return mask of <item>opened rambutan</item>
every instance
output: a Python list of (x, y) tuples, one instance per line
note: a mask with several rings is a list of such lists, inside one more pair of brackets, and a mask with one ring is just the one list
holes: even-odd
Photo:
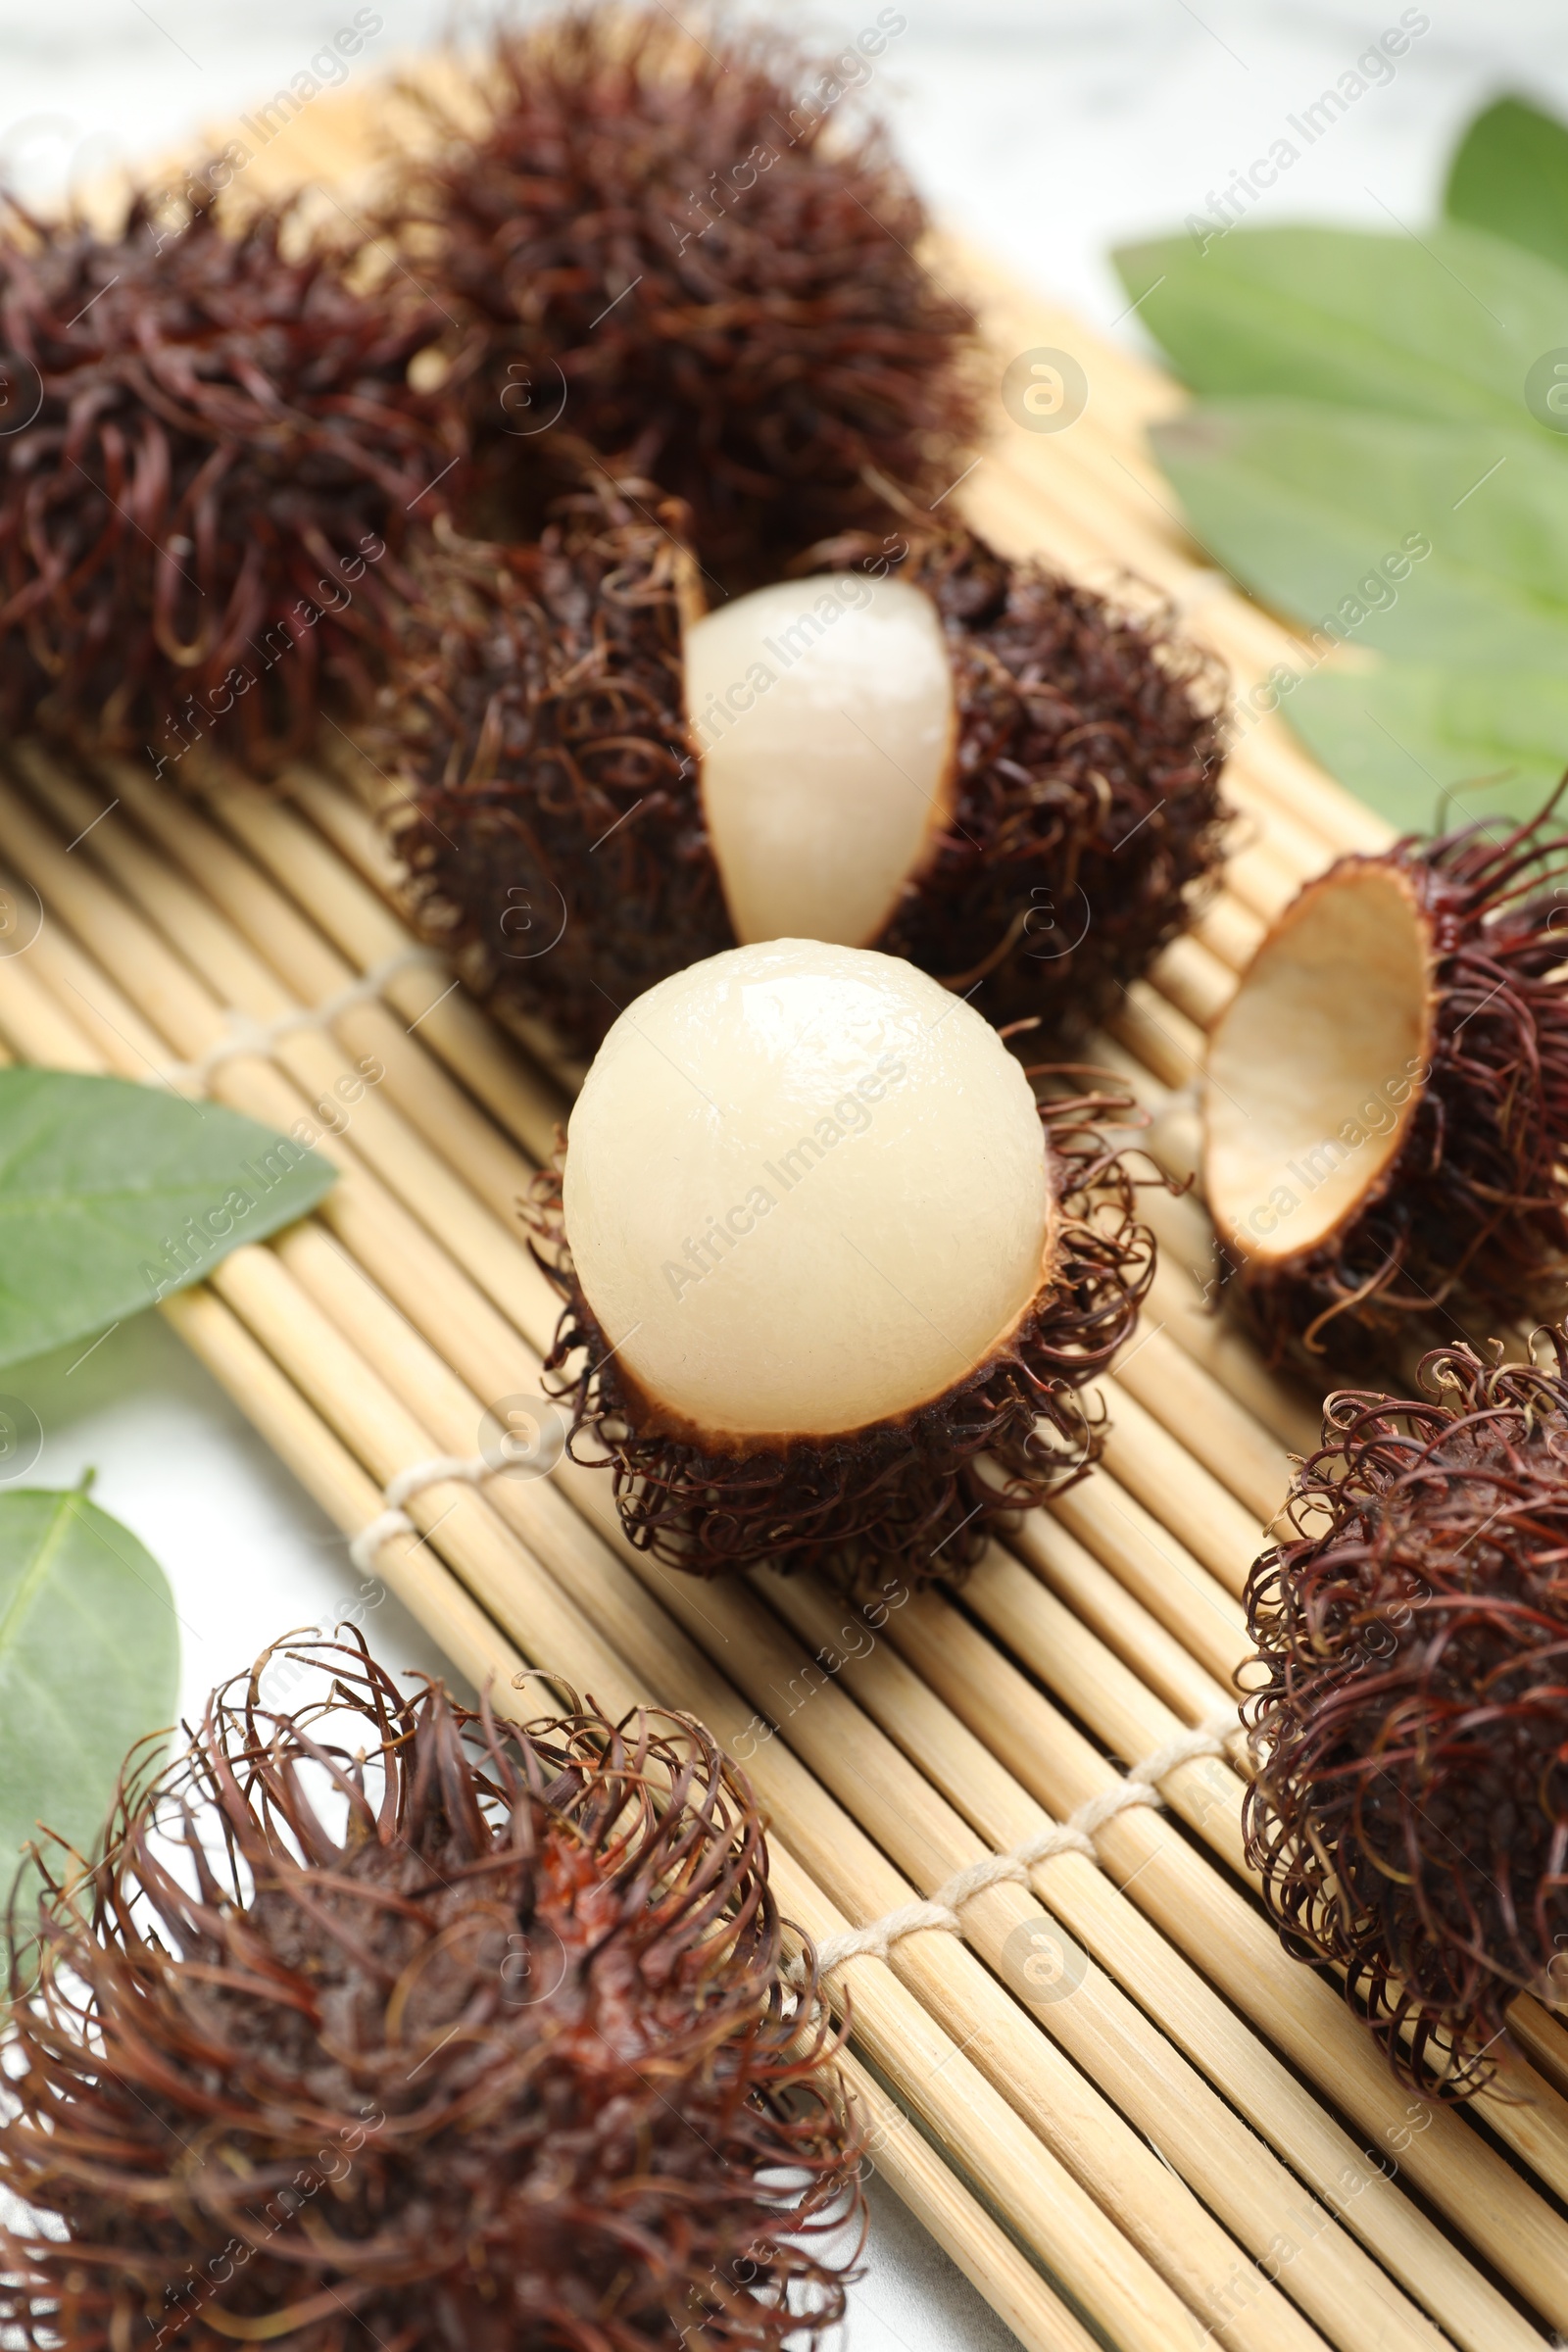
[(1464, 1345), (1430, 1352), (1413, 1400), (1346, 1391), (1326, 1402), (1322, 1447), (1298, 1472), (1290, 1508), (1295, 1536), (1257, 1560), (1246, 1595), (1264, 1683), (1246, 1703), (1260, 1761), (1245, 1807), (1249, 1856), (1290, 1949), (1343, 1969), (1348, 1999), (1366, 2017), (1399, 2072), (1425, 2091), (1463, 2096), (1487, 2081), (1486, 2051), (1504, 2029), (1508, 2003), (1521, 1988), (1559, 2001), (1568, 1908), (1568, 1331), (1555, 1329), (1552, 1365), (1485, 1364)]
[(829, 551), (861, 564), (777, 584), (699, 615), (693, 564), (678, 543), (682, 511), (638, 483), (566, 500), (537, 544), (502, 549), (450, 540), (427, 561), (376, 738), (376, 764), (394, 783), (386, 804), (423, 925), (444, 944), (466, 950), (476, 986), (548, 1020), (576, 1053), (588, 1054), (641, 989), (732, 942), (802, 936), (903, 954), (1002, 1022), (1039, 1015), (1059, 1031), (1092, 1022), (1181, 926), (1219, 855), (1217, 695), (1201, 662), (1150, 626), (1030, 564), (1009, 564), (964, 530), (893, 539), (892, 555), (850, 540)]
[(220, 230), (209, 202), (172, 228), (138, 198), (118, 237), (106, 241), (78, 222), (43, 227), (19, 216), (0, 246), (0, 324), (9, 400), (0, 450), (0, 683), (12, 723), (52, 714), (120, 748), (145, 746), (160, 769), (207, 735), (263, 774), (311, 744), (323, 697), (362, 710), (385, 669), (400, 548), (430, 513), (465, 443), (455, 381), (438, 394), (410, 387), (409, 362), (450, 329), (446, 316), (399, 279), (373, 290), (356, 287), (350, 255), (330, 252), (307, 232), (298, 209), (258, 210), (235, 235)]
[(170, 1772), (132, 1760), (98, 1860), (87, 1876), (63, 1852), (14, 1964), (0, 2180), (39, 2221), (1, 2232), (0, 2321), (9, 2343), (84, 2352), (218, 2352), (236, 2341), (284, 2341), (304, 2352), (659, 2352), (683, 2341), (746, 2348), (811, 2342), (844, 2312), (843, 2274), (811, 2241), (858, 2212), (858, 2154), (809, 1961), (799, 1988), (788, 1979), (761, 1826), (747, 1785), (688, 1718), (640, 1714), (614, 1725), (590, 1707), (521, 1728), (457, 1707), (438, 1685), (410, 1697), (358, 1645), (313, 1642), (282, 1655), (328, 1687), (290, 1713), (264, 1704), (268, 1663), (216, 1693), (187, 1755)]
[(852, 1591), (955, 1578), (979, 1555), (991, 1528), (1082, 1472), (1101, 1441), (1080, 1392), (1128, 1338), (1152, 1270), (1152, 1242), (1135, 1219), (1132, 1179), (1089, 1122), (1119, 1105), (1102, 1097), (1037, 1104), (1024, 1068), (973, 1009), (899, 959), (815, 942), (782, 941), (732, 950), (661, 983), (614, 1023), (572, 1108), (563, 1171), (542, 1179), (534, 1207), (540, 1255), (567, 1301), (547, 1369), (571, 1403), (573, 1455), (612, 1468), (617, 1508), (631, 1542), (672, 1565), (708, 1577), (768, 1560), (787, 1570), (815, 1565)]
[(626, 471), (654, 475), (693, 508), (703, 559), (733, 584), (775, 575), (788, 552), (884, 513), (883, 481), (916, 495), (922, 510), (961, 472), (976, 412), (965, 361), (971, 317), (917, 258), (926, 225), (920, 200), (856, 99), (904, 20), (887, 9), (841, 57), (814, 59), (779, 30), (722, 22), (710, 11), (688, 28), (667, 10), (593, 7), (499, 33), (458, 122), (416, 86), (434, 135), (429, 156), (404, 165), (389, 218), (419, 274), (454, 312), (483, 325), (490, 357), (469, 403), (476, 443), (517, 523), (553, 455), (591, 448)]
[(1477, 1339), (1558, 1312), (1568, 1261), (1568, 1199), (1561, 1164), (1568, 1142), (1568, 951), (1561, 920), (1568, 834), (1551, 829), (1559, 793), (1536, 818), (1495, 839), (1477, 824), (1426, 843), (1407, 837), (1384, 855), (1346, 858), (1302, 890), (1262, 943), (1210, 1038), (1204, 1104), (1203, 1185), (1238, 1292), (1274, 1356), (1330, 1354), (1351, 1367), (1395, 1357), (1405, 1334), (1458, 1327)]

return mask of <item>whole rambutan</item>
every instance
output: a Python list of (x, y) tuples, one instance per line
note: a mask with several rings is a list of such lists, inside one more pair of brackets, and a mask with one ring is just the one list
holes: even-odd
[(963, 529), (892, 538), (891, 553), (855, 538), (821, 551), (842, 567), (790, 580), (702, 613), (695, 567), (680, 544), (683, 511), (643, 484), (601, 482), (559, 509), (537, 544), (503, 549), (450, 540), (426, 562), (376, 734), (375, 762), (393, 781), (385, 803), (423, 924), (443, 944), (464, 949), (474, 984), (550, 1022), (576, 1053), (590, 1054), (632, 996), (731, 942), (807, 936), (906, 956), (999, 1022), (1039, 1015), (1054, 1030), (1083, 1030), (1184, 924), (1220, 856), (1218, 695), (1203, 663), (1151, 625), (1028, 564), (1010, 564)]
[(1553, 825), (1560, 790), (1536, 818), (1497, 837), (1477, 823), (1435, 840), (1403, 839), (1385, 855), (1346, 858), (1304, 888), (1264, 940), (1210, 1037), (1204, 1103), (1203, 1188), (1238, 1293), (1274, 1357), (1395, 1362), (1406, 1335), (1466, 1329), (1475, 1340), (1559, 1312), (1568, 1255), (1568, 962), (1561, 895), (1568, 880), (1568, 834)]
[(1399, 2072), (1424, 2091), (1462, 2096), (1487, 2081), (1487, 2055), (1519, 1989), (1559, 2001), (1568, 1915), (1568, 1330), (1554, 1329), (1551, 1365), (1485, 1364), (1463, 1345), (1428, 1354), (1413, 1400), (1346, 1391), (1326, 1402), (1322, 1447), (1298, 1472), (1290, 1507), (1295, 1536), (1257, 1560), (1246, 1595), (1263, 1682), (1246, 1703), (1260, 1761), (1245, 1804), (1249, 1855), (1290, 1949), (1343, 1969), (1348, 1999), (1366, 2017)]
[(453, 311), (483, 324), (490, 364), (472, 384), (475, 442), (500, 489), (527, 509), (542, 461), (585, 445), (628, 471), (653, 475), (693, 508), (703, 561), (734, 583), (774, 576), (788, 552), (884, 513), (881, 477), (927, 505), (960, 473), (976, 412), (966, 367), (970, 315), (922, 265), (923, 208), (880, 130), (857, 106), (894, 33), (887, 9), (841, 57), (814, 58), (778, 29), (725, 22), (715, 11), (679, 24), (669, 10), (599, 6), (498, 33), (458, 121), (415, 87), (433, 133), (429, 155), (403, 165), (389, 219), (418, 271)]
[(10, 2343), (85, 2352), (218, 2352), (237, 2341), (285, 2341), (300, 2352), (659, 2351), (684, 2341), (747, 2348), (811, 2342), (843, 2313), (843, 2276), (811, 2238), (858, 2212), (858, 2155), (811, 1970), (791, 1987), (755, 1801), (706, 1732), (686, 1718), (639, 1714), (613, 1725), (591, 1707), (522, 1728), (458, 1707), (436, 1684), (410, 1697), (357, 1645), (314, 1642), (281, 1655), (328, 1687), (289, 1713), (263, 1703), (269, 1662), (216, 1693), (187, 1755), (170, 1772), (132, 1761), (99, 1857), (86, 1877), (62, 1853), (14, 1965), (0, 2180), (43, 2225), (1, 2233), (0, 2320)]
[(1154, 1267), (1152, 1237), (1136, 1219), (1133, 1176), (1095, 1129), (1126, 1101), (1083, 1096), (1037, 1104), (1026, 1071), (973, 1009), (896, 957), (789, 939), (730, 951), (673, 976), (630, 1005), (601, 1048), (571, 1113), (563, 1166), (539, 1178), (532, 1212), (538, 1255), (566, 1301), (546, 1372), (570, 1402), (573, 1456), (609, 1470), (629, 1541), (672, 1566), (709, 1578), (769, 1561), (785, 1571), (813, 1567), (856, 1592), (956, 1579), (977, 1559), (996, 1526), (1081, 1475), (1103, 1442), (1083, 1391), (1128, 1339)]
[(161, 771), (206, 736), (263, 774), (311, 744), (323, 697), (363, 710), (385, 666), (400, 550), (444, 496), (464, 440), (457, 391), (462, 355), (440, 393), (410, 386), (409, 362), (449, 330), (449, 318), (400, 277), (372, 290), (357, 284), (352, 253), (331, 251), (307, 230), (300, 207), (258, 211), (231, 236), (205, 203), (172, 227), (138, 197), (119, 236), (104, 240), (79, 221), (44, 226), (17, 215), (0, 245), (0, 331), (11, 420), (0, 434), (0, 689), (12, 723), (56, 715), (117, 747), (146, 747)]

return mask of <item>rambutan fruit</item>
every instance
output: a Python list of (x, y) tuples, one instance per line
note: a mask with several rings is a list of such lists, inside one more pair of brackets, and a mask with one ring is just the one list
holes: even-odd
[(1553, 829), (1558, 796), (1536, 818), (1496, 839), (1475, 824), (1427, 843), (1407, 837), (1383, 856), (1346, 858), (1304, 888), (1265, 938), (1210, 1037), (1203, 1112), (1202, 1185), (1237, 1289), (1274, 1357), (1336, 1358), (1351, 1368), (1396, 1356), (1407, 1334), (1457, 1328), (1479, 1338), (1558, 1312), (1568, 1261), (1568, 1197), (1561, 1165), (1568, 1143), (1568, 963), (1561, 906), (1568, 834)]
[(692, 507), (703, 562), (735, 585), (774, 576), (791, 551), (885, 514), (884, 481), (927, 506), (960, 474), (977, 415), (968, 358), (971, 316), (920, 261), (924, 208), (858, 97), (889, 43), (888, 12), (840, 57), (816, 59), (781, 31), (702, 13), (690, 28), (662, 8), (591, 7), (499, 32), (457, 119), (418, 87), (409, 92), (429, 119), (429, 152), (404, 162), (387, 216), (418, 274), (454, 313), (482, 326), (489, 356), (469, 394), (476, 447), (512, 514), (495, 535), (517, 536), (553, 458), (592, 449), (623, 471), (653, 475)]
[(457, 391), (462, 357), (442, 392), (415, 391), (409, 362), (451, 330), (447, 317), (400, 278), (375, 290), (358, 286), (352, 254), (328, 251), (293, 208), (256, 210), (234, 234), (224, 233), (209, 202), (172, 228), (142, 196), (109, 240), (78, 222), (42, 226), (18, 214), (0, 244), (0, 324), (8, 401), (0, 437), (0, 698), (13, 724), (54, 715), (117, 748), (145, 747), (162, 769), (206, 735), (261, 774), (311, 745), (323, 698), (363, 711), (385, 668), (402, 548), (442, 499), (465, 441)]
[(562, 1170), (541, 1181), (534, 1213), (539, 1253), (566, 1300), (547, 1371), (571, 1401), (573, 1457), (610, 1467), (628, 1538), (671, 1565), (708, 1577), (767, 1560), (787, 1570), (817, 1565), (851, 1591), (954, 1578), (978, 1557), (991, 1527), (1080, 1473), (1101, 1443), (1080, 1392), (1128, 1337), (1153, 1269), (1152, 1238), (1135, 1220), (1131, 1177), (1090, 1125), (1105, 1097), (1037, 1104), (1026, 1071), (979, 1014), (906, 962), (868, 951), (788, 939), (734, 949), (668, 978), (626, 1009), (602, 1046), (571, 1113)]
[(1295, 1534), (1256, 1562), (1246, 1598), (1262, 1680), (1245, 1705), (1260, 1761), (1246, 1799), (1247, 1851), (1290, 1949), (1343, 1970), (1348, 1999), (1366, 2017), (1399, 2073), (1424, 2092), (1462, 2097), (1488, 2080), (1487, 2050), (1504, 2030), (1508, 2004), (1522, 1988), (1559, 2002), (1568, 1917), (1568, 1330), (1551, 1331), (1552, 1364), (1486, 1364), (1463, 1344), (1427, 1354), (1414, 1399), (1347, 1391), (1327, 1399), (1322, 1447), (1298, 1472), (1289, 1510)]
[(375, 761), (394, 784), (386, 805), (424, 928), (461, 952), (475, 986), (549, 1021), (576, 1054), (591, 1054), (621, 1007), (651, 983), (731, 943), (806, 936), (905, 955), (1001, 1023), (1039, 1015), (1057, 1033), (1087, 1027), (1189, 919), (1192, 899), (1218, 865), (1220, 842), (1218, 694), (1202, 662), (1144, 622), (1029, 564), (1009, 564), (965, 530), (895, 538), (893, 555), (853, 539), (829, 551), (859, 565), (775, 584), (702, 614), (678, 507), (636, 483), (565, 500), (537, 544), (500, 549), (448, 539), (427, 563), (375, 736)]
[(300, 2352), (507, 2352), (525, 2343), (575, 2352), (656, 2352), (687, 2340), (739, 2349), (813, 2343), (844, 2313), (843, 2270), (813, 2241), (859, 2212), (858, 2154), (811, 1965), (789, 1977), (760, 1817), (746, 1782), (689, 1718), (642, 1713), (612, 1724), (589, 1706), (522, 1728), (458, 1707), (436, 1684), (410, 1697), (357, 1644), (314, 1642), (283, 1654), (327, 1687), (289, 1713), (263, 1703), (268, 1659), (215, 1694), (187, 1754), (171, 1771), (133, 1758), (94, 1868), (58, 1855), (30, 1934), (16, 1946), (0, 2180), (44, 2226), (1, 2231), (0, 2322), (11, 2343), (84, 2352), (218, 2352), (236, 2341), (286, 2341)]

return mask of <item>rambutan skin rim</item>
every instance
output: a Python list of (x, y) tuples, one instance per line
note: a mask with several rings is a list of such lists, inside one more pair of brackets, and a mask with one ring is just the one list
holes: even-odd
[(1428, 1352), (1412, 1397), (1347, 1389), (1325, 1402), (1321, 1447), (1298, 1468), (1288, 1506), (1293, 1535), (1259, 1555), (1244, 1595), (1259, 1672), (1242, 1706), (1258, 1765), (1243, 1800), (1245, 1850), (1288, 1951), (1343, 1971), (1345, 1998), (1373, 2032), (1397, 2077), (1428, 2098), (1465, 2099), (1488, 2084), (1510, 2003), (1521, 1989), (1560, 2002), (1559, 1955), (1568, 1935), (1568, 1326), (1544, 1330), (1554, 1363), (1485, 1362), (1464, 1343)]
[(1538, 814), (1493, 842), (1479, 822), (1430, 841), (1406, 835), (1380, 858), (1342, 858), (1318, 883), (1352, 865), (1390, 865), (1409, 881), (1432, 943), (1431, 1065), (1407, 1127), (1405, 1143), (1329, 1238), (1293, 1257), (1256, 1262), (1224, 1232), (1216, 1235), (1223, 1273), (1270, 1358), (1318, 1371), (1325, 1358), (1350, 1369), (1396, 1364), (1406, 1335), (1446, 1327), (1486, 1339), (1499, 1321), (1529, 1325), (1556, 1311), (1568, 1259), (1568, 1197), (1557, 1171), (1568, 1143), (1568, 944), (1555, 888), (1568, 872), (1568, 830), (1553, 829), (1562, 785)]
[[(528, 1209), (534, 1254), (564, 1302), (545, 1370), (547, 1392), (571, 1404), (567, 1449), (578, 1464), (612, 1470), (615, 1504), (627, 1541), (666, 1565), (709, 1579), (768, 1562), (785, 1573), (817, 1568), (850, 1592), (884, 1591), (892, 1577), (916, 1585), (955, 1581), (979, 1560), (994, 1530), (1084, 1474), (1103, 1449), (1103, 1428), (1086, 1412), (1079, 1391), (1105, 1370), (1130, 1335), (1154, 1272), (1153, 1236), (1136, 1220), (1136, 1183), (1125, 1158), (1100, 1135), (1096, 1121), (1130, 1107), (1126, 1098), (1095, 1093), (1040, 1103), (1056, 1198), (1054, 1275), (999, 1348), (931, 1403), (838, 1436), (712, 1450), (636, 1426), (637, 1393), (588, 1305), (570, 1261), (561, 1208), (561, 1160), (538, 1176)], [(980, 1457), (989, 1455), (1003, 1473), (1002, 1483), (984, 1476)], [(599, 1447), (595, 1455), (577, 1450), (585, 1436)]]

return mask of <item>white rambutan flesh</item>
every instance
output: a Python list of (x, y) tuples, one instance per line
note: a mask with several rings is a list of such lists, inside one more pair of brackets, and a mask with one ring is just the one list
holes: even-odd
[(720, 1451), (760, 1439), (825, 1438), (910, 1413), (956, 1388), (1004, 1348), (1047, 1281), (1054, 1227), (1052, 1180), (1038, 1108), (1022, 1066), (973, 1008), (914, 967), (871, 951), (787, 938), (727, 951), (661, 982), (620, 1015), (601, 1048), (570, 1116), (564, 1185), (564, 1231), (583, 1295), (619, 1365), (664, 1430)]
[(780, 583), (734, 600), (691, 624), (685, 638), (686, 709), (701, 761), (702, 797), (707, 828), (735, 934), (744, 943), (796, 936), (864, 947), (880, 936), (953, 810), (956, 701), (948, 650), (934, 600), (906, 582), (844, 573)]
[(1407, 876), (1396, 866), (1372, 861), (1343, 865), (1304, 890), (1264, 942), (1210, 1037), (1204, 1099), (1204, 1185), (1214, 1224), (1253, 1263), (1268, 1265), (1311, 1251), (1347, 1223), (1376, 1192), (1401, 1149), (1431, 1053), (1432, 1002), (1430, 927)]

